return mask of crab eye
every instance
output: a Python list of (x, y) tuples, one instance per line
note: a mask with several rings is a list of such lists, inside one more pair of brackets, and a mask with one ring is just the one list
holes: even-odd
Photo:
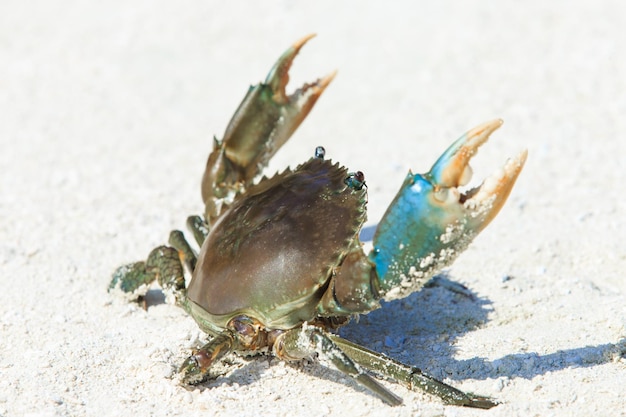
[(326, 152), (324, 147), (322, 146), (318, 146), (315, 148), (315, 152), (314, 154), (315, 158), (322, 159), (324, 159), (325, 155)]
[(365, 186), (366, 186), (365, 182), (364, 173), (360, 171), (356, 171), (358, 172), (349, 173), (344, 182), (347, 186), (355, 190), (360, 190)]

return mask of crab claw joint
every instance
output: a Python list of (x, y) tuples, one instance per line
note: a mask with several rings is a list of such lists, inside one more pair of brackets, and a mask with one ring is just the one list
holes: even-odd
[(503, 122), (498, 119), (483, 124), (469, 131), (452, 144), (435, 163), (427, 174), (409, 173), (397, 195), (379, 224), (374, 239), (374, 249), (369, 257), (375, 263), (379, 281), (379, 289), (387, 299), (401, 298), (419, 289), (435, 273), (452, 262), (461, 251), (465, 249), (476, 235), (485, 228), (501, 209), (524, 165), (527, 155), (526, 149), (506, 162), (504, 166), (484, 180), (481, 185), (463, 192), (458, 188), (468, 184), (473, 174), (469, 162), (478, 149)]

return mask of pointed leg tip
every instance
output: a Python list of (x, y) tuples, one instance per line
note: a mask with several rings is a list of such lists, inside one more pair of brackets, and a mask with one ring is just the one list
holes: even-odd
[(464, 406), (474, 408), (487, 410), (499, 405), (500, 403), (490, 398), (486, 397), (479, 397), (471, 400), (472, 401), (468, 404), (464, 404)]

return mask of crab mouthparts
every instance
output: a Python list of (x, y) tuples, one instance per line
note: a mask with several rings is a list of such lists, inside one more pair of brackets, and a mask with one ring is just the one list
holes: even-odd
[(434, 195), (437, 200), (445, 204), (461, 204), (477, 232), (482, 230), (497, 214), (509, 195), (523, 167), (527, 157), (527, 150), (521, 151), (516, 157), (508, 159), (504, 165), (489, 176), (478, 186), (462, 192), (457, 188), (468, 184), (472, 177), (472, 170), (469, 164), (470, 160), (476, 153), (479, 147), (487, 141), (490, 135), (502, 125), (502, 120), (496, 119), (485, 123), (467, 132), (449, 147), (433, 166), (429, 174), (433, 182), (435, 190)]

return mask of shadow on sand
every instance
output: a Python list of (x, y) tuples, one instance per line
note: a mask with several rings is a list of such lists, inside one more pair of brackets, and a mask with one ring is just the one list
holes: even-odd
[[(438, 379), (484, 379), (504, 377), (530, 379), (536, 376), (569, 368), (596, 366), (613, 361), (617, 357), (626, 355), (626, 339), (612, 343), (561, 350), (548, 354), (529, 352), (511, 354), (492, 361), (481, 358), (455, 360), (455, 341), (466, 334), (481, 327), (488, 322), (488, 315), (492, 310), (489, 298), (478, 297), (474, 292), (441, 273), (421, 290), (403, 299), (383, 304), (382, 308), (361, 316), (338, 331), (342, 337), (375, 351), (383, 353), (404, 363), (419, 368)], [(229, 382), (229, 378), (236, 379), (238, 383), (248, 384), (262, 379), (263, 365), (254, 361), (273, 362), (272, 357), (253, 357), (225, 359), (227, 363), (215, 375), (217, 379), (210, 380), (194, 388), (206, 389)], [(337, 371), (324, 371), (318, 363), (302, 361), (290, 365), (314, 376), (334, 381), (350, 379)], [(151, 289), (143, 299), (144, 308), (166, 302), (160, 289)], [(363, 227), (360, 237), (363, 242), (371, 241), (376, 229), (375, 225)], [(364, 387), (352, 382), (355, 389), (368, 393)], [(226, 378), (217, 378), (226, 373)]]
[[(456, 360), (454, 344), (457, 339), (487, 323), (492, 302), (466, 289), (463, 293), (456, 293), (445, 287), (456, 283), (443, 276), (445, 286), (432, 285), (404, 299), (385, 303), (382, 308), (361, 317), (359, 323), (352, 323), (339, 330), (342, 336), (352, 341), (419, 368), (439, 379), (448, 378), (455, 380), (468, 378), (483, 379), (503, 377), (517, 377), (530, 379), (536, 376), (568, 368), (586, 367), (598, 365), (613, 361), (617, 357), (626, 355), (626, 338), (614, 343), (560, 350), (547, 354), (540, 354), (533, 352), (515, 353), (490, 361), (483, 358)], [(446, 364), (444, 369), (437, 364)]]

